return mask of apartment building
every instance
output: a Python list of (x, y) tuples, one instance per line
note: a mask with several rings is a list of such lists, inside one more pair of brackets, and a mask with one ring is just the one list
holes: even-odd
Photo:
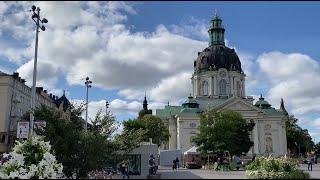
[[(0, 152), (6, 152), (10, 146), (14, 144), (16, 137), (17, 122), (21, 120), (23, 115), (30, 111), (31, 103), (31, 88), (25, 84), (26, 81), (20, 77), (19, 78), (19, 73), (16, 72), (11, 75), (0, 71)], [(47, 90), (45, 90), (41, 87), (36, 87), (36, 98), (35, 96), (36, 107), (44, 105), (60, 112), (62, 116), (68, 119), (70, 116), (70, 103), (64, 94), (60, 97), (47, 93)]]

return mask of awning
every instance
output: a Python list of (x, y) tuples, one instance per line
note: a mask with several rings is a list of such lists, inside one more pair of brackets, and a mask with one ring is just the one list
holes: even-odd
[(193, 154), (200, 154), (200, 152), (197, 152), (197, 147), (196, 146), (192, 146), (191, 148), (184, 152), (184, 155)]

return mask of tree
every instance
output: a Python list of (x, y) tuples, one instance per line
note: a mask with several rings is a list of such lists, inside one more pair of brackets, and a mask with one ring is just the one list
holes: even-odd
[(144, 115), (142, 119), (136, 119), (130, 120), (123, 122), (124, 130), (122, 134), (117, 138), (123, 139), (126, 141), (125, 138), (131, 139), (135, 139), (133, 143), (123, 142), (123, 144), (127, 144), (127, 145), (123, 147), (127, 147), (129, 149), (131, 149), (139, 145), (140, 142), (145, 141), (149, 141), (149, 138), (152, 138), (153, 143), (157, 144), (159, 146), (164, 142), (168, 141), (170, 134), (169, 136), (169, 131), (167, 127), (165, 126), (163, 122), (159, 117), (147, 114), (145, 115)]
[(287, 146), (290, 152), (297, 154), (299, 153), (303, 154), (307, 154), (305, 153), (308, 152), (313, 149), (314, 143), (307, 129), (303, 129), (297, 124), (298, 120), (297, 118), (296, 118), (292, 115), (285, 114), (284, 119), (285, 117), (286, 123), (287, 145)]
[(234, 111), (228, 110), (224, 111), (220, 111), (210, 110), (200, 115), (200, 123), (199, 130), (200, 132), (193, 140), (198, 147), (201, 152), (204, 153), (211, 151), (216, 154), (222, 155), (225, 151), (229, 151), (230, 155), (238, 155), (244, 152), (248, 152), (253, 143), (250, 139), (250, 133), (253, 129), (255, 124), (252, 120), (248, 122), (238, 113)]
[[(67, 177), (71, 177), (75, 174), (77, 178), (86, 178), (88, 173), (93, 170), (99, 170), (106, 166), (111, 166), (118, 162), (118, 160), (116, 153), (118, 144), (111, 138), (111, 134), (116, 130), (115, 125), (114, 117), (108, 113), (106, 116), (101, 116), (101, 114), (97, 114), (95, 120), (95, 126), (86, 132), (83, 130), (84, 121), (81, 115), (83, 108), (82, 106), (72, 108), (70, 120), (67, 120), (60, 118), (58, 113), (43, 106), (35, 111), (35, 118), (46, 120), (47, 124), (44, 130), (43, 134), (48, 141), (52, 144), (52, 148), (56, 153), (57, 160), (62, 163), (64, 167), (63, 172)], [(99, 124), (103, 128), (96, 128)]]
[(320, 142), (319, 142), (315, 145), (314, 149), (315, 147), (315, 150), (316, 154), (320, 154)]
[(92, 132), (99, 133), (103, 135), (107, 138), (112, 138), (112, 137), (119, 126), (116, 122), (116, 120), (115, 116), (108, 111), (106, 115), (102, 116), (101, 114), (102, 112), (101, 108), (97, 113), (93, 122), (92, 123), (92, 129), (91, 127)]

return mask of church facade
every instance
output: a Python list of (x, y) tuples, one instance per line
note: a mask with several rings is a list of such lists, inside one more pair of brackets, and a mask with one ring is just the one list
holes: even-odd
[(287, 154), (287, 148), (284, 114), (282, 110), (274, 108), (261, 96), (257, 102), (253, 104), (254, 100), (252, 96), (246, 96), (245, 89), (245, 78), (246, 76), (241, 67), (241, 62), (234, 49), (227, 47), (224, 41), (224, 34), (225, 30), (222, 24), (222, 20), (216, 15), (211, 21), (211, 26), (208, 31), (209, 35), (209, 46), (205, 48), (202, 52), (198, 52), (198, 56), (194, 63), (194, 72), (191, 78), (192, 88), (192, 93), (184, 103), (180, 106), (170, 106), (169, 104), (162, 109), (157, 109), (156, 113), (165, 123), (169, 127), (170, 137), (169, 142), (161, 147), (163, 149), (174, 150), (178, 149), (184, 152), (191, 148), (195, 144), (192, 144), (192, 140), (199, 132), (198, 127), (200, 123), (200, 113), (211, 109), (220, 110), (233, 110), (240, 113), (244, 119), (255, 121), (255, 126), (251, 134), (251, 140), (255, 143), (247, 154), (266, 155), (272, 154), (276, 156), (281, 156)]

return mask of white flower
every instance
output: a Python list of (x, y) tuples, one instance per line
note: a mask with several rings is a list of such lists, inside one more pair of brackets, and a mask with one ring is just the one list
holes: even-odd
[[(47, 178), (51, 179), (57, 177), (57, 173), (62, 173), (63, 168), (62, 164), (58, 164), (54, 155), (50, 153), (51, 146), (49, 142), (45, 142), (42, 137), (37, 136), (27, 140), (23, 142), (17, 142), (15, 148), (14, 146), (13, 151), (8, 154), (4, 154), (4, 157), (10, 157), (8, 161), (4, 163), (2, 167), (0, 167), (0, 178), (5, 179), (11, 178), (28, 179), (34, 178), (37, 175), (39, 179)], [(34, 153), (39, 155), (43, 154), (43, 158), (35, 164), (31, 164), (30, 166), (26, 166), (25, 163), (26, 157), (31, 155), (25, 150), (35, 147), (33, 146), (40, 146), (40, 151)], [(31, 156), (36, 155), (32, 154)]]
[(9, 178), (13, 178), (11, 179), (18, 178), (19, 177), (19, 173), (17, 171), (14, 171), (10, 172), (8, 179)]

